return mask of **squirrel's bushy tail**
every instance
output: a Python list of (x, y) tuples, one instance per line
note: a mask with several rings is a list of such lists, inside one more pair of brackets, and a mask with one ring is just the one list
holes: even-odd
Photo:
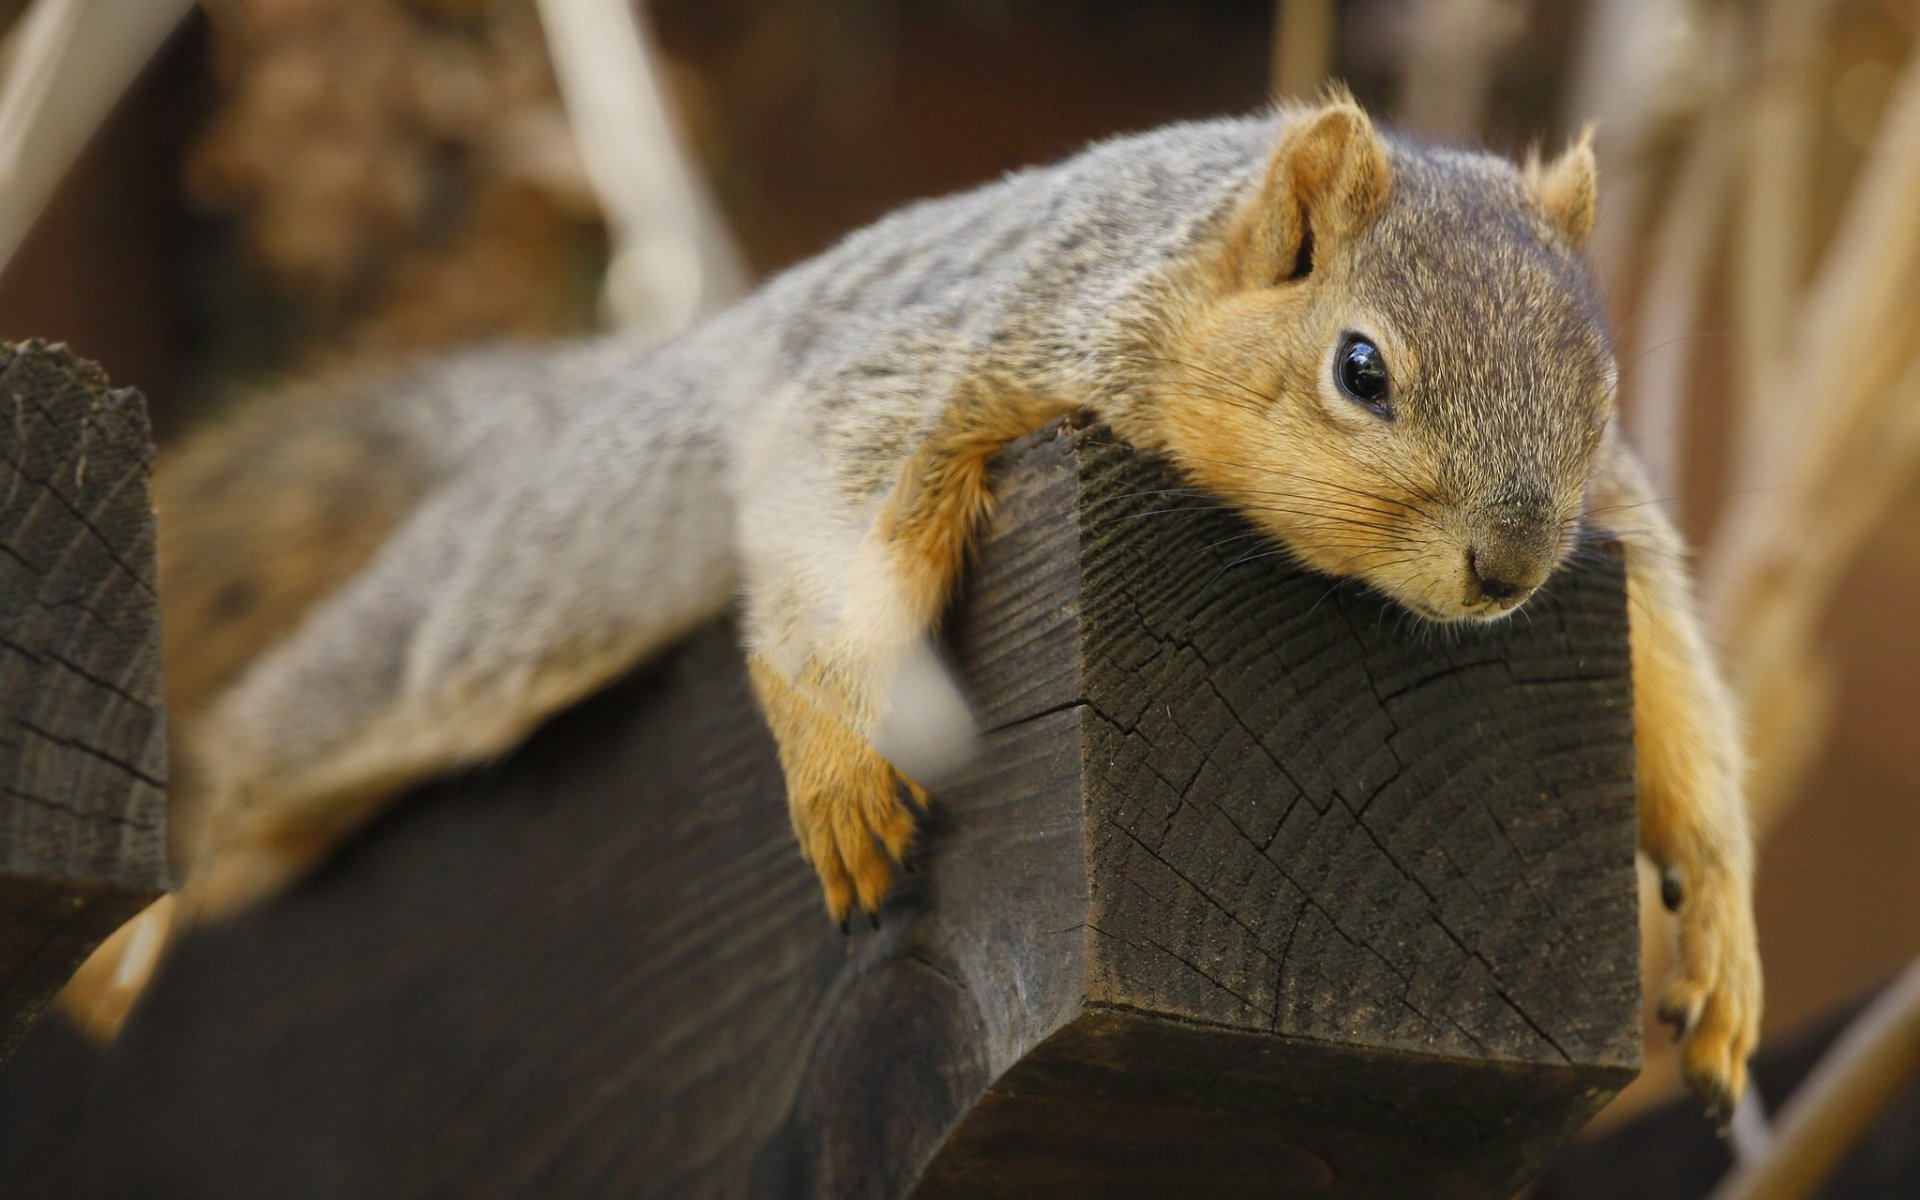
[(78, 1030), (95, 1042), (103, 1045), (112, 1042), (132, 1005), (142, 991), (172, 933), (175, 900), (173, 894), (164, 895), (117, 930), (97, 947), (56, 997), (55, 1008)]
[[(348, 391), (305, 388), (259, 400), (159, 459), (153, 482), (162, 623), (162, 681), (170, 728), (169, 849), (176, 864), (189, 858), (197, 825), (190, 749), (178, 733), (253, 661), (291, 632), (310, 609), (370, 560), (425, 486), (425, 472), (376, 404)], [(78, 1028), (99, 1042), (111, 1041), (171, 937), (176, 902), (165, 895), (102, 943), (61, 991), (55, 1006)]]
[(163, 634), (163, 686), (170, 715), (177, 720), (193, 717), (248, 664), (290, 631), (314, 604), (369, 561), (426, 486), (425, 473), (378, 403), (352, 394), (311, 394), (304, 389), (255, 404), (212, 427), (171, 455), (163, 455), (154, 479)]

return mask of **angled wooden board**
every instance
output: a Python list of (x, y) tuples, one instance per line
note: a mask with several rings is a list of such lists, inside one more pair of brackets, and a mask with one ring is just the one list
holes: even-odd
[[(85, 1086), (83, 1126), (55, 1146), (6, 1131), (39, 1078), (0, 1072), (0, 1168), (84, 1196), (139, 1185), (172, 1194), (326, 1196), (1506, 1196), (1634, 1072), (1639, 1030), (1630, 697), (1620, 565), (1602, 559), (1554, 582), (1524, 620), (1441, 638), (1364, 593), (1245, 553), (1244, 527), (1099, 431), (1053, 428), (1010, 450), (1000, 467), (999, 509), (948, 631), (987, 735), (975, 764), (939, 789), (916, 866), (871, 932), (834, 930), (791, 843), (772, 748), (753, 710), (730, 626), (712, 627), (550, 726), (514, 755), (425, 789), (336, 862), (278, 902), (188, 941)], [(49, 1033), (39, 1062), (69, 1063)]]

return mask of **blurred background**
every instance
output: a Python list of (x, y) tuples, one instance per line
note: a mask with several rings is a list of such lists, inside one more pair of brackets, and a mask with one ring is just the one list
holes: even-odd
[[(1920, 156), (1920, 2), (1893, 0), (652, 0), (0, 0), (0, 339), (62, 339), (147, 395), (162, 446), (243, 392), (338, 360), (393, 357), (484, 338), (559, 336), (612, 325), (665, 332), (909, 199), (965, 187), (1113, 133), (1257, 106), (1343, 79), (1369, 108), (1406, 130), (1517, 154), (1558, 145), (1595, 120), (1604, 194), (1592, 254), (1612, 299), (1629, 427), (1699, 554), (1704, 605), (1755, 730), (1754, 807), (1763, 842), (1758, 902), (1772, 1044), (1833, 1024), (1920, 955), (1920, 636)], [(1674, 1093), (1670, 1052), (1653, 1029), (1643, 1079), (1597, 1123), (1616, 1127)], [(1665, 932), (1649, 925), (1649, 971), (1664, 964)], [(1585, 1195), (1569, 1177), (1544, 1190)]]

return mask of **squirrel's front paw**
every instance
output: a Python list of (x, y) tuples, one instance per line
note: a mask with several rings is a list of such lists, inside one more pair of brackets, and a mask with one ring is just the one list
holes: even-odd
[(895, 865), (902, 861), (916, 834), (916, 823), (908, 801), (924, 809), (926, 793), (858, 737), (836, 725), (792, 749), (794, 762), (788, 769), (790, 815), (801, 850), (818, 875), (829, 915), (844, 926), (851, 905), (856, 903), (873, 918), (892, 885)]
[(1725, 870), (1672, 870), (1665, 875), (1663, 892), (1678, 921), (1678, 963), (1659, 1003), (1659, 1017), (1673, 1025), (1681, 1045), (1681, 1071), (1686, 1082), (1706, 1104), (1709, 1115), (1724, 1126), (1746, 1087), (1748, 1059), (1757, 1041), (1762, 1005), (1762, 987), (1756, 936), (1747, 889)]
[(917, 832), (913, 806), (926, 807), (927, 795), (919, 785), (899, 771), (848, 725), (808, 700), (762, 661), (750, 659), (750, 672), (777, 746), (786, 781), (792, 825), (802, 852), (819, 877), (829, 915), (843, 926), (855, 902), (872, 917), (891, 888), (895, 866), (902, 861)]

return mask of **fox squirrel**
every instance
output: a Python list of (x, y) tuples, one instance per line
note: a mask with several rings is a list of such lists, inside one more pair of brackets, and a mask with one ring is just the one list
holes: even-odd
[(68, 1007), (110, 1031), (141, 982), (156, 924), (225, 913), (279, 888), (365, 822), (402, 784), (505, 751), (542, 720), (741, 597), (750, 674), (785, 771), (793, 827), (834, 920), (880, 905), (928, 797), (887, 758), (890, 687), (939, 613), (988, 504), (987, 461), (1008, 440), (1082, 408), (1243, 511), (1312, 569), (1360, 579), (1431, 623), (1506, 619), (1595, 530), (1621, 538), (1628, 564), (1642, 849), (1663, 872), (1679, 932), (1678, 968), (1659, 1005), (1684, 1039), (1684, 1075), (1723, 1120), (1741, 1094), (1762, 1006), (1738, 725), (1697, 623), (1676, 538), (1614, 422), (1616, 368), (1581, 248), (1593, 221), (1596, 164), (1585, 136), (1552, 163), (1508, 161), (1383, 135), (1341, 94), (1322, 103), (1124, 137), (962, 195), (910, 206), (784, 274), (706, 325), (655, 347), (616, 341), (475, 352), (303, 403), (290, 398), (216, 429), (165, 467), (158, 485), (168, 698), (177, 728), (184, 890), (102, 948), (69, 989)]

